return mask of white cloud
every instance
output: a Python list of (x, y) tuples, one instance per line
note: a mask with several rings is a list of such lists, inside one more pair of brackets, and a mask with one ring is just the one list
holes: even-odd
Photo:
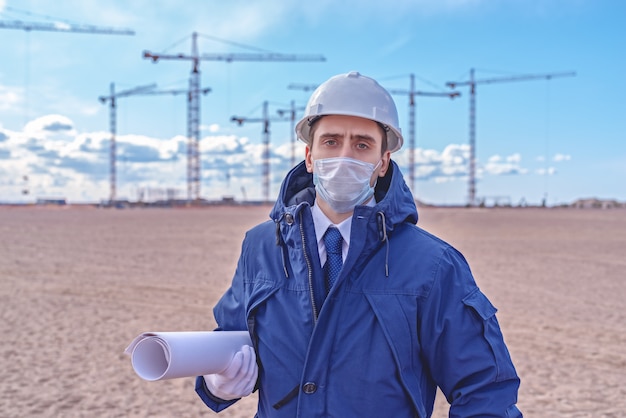
[[(273, 149), (273, 153), (279, 156), (285, 160), (290, 160), (292, 156), (292, 145), (291, 141), (289, 141), (284, 143)], [(304, 158), (305, 152), (305, 145), (303, 142), (296, 140), (293, 149), (295, 157), (296, 162), (300, 161)]]
[[(450, 144), (441, 152), (431, 149), (427, 149), (417, 148), (414, 153), (415, 171), (415, 178), (422, 180), (433, 180), (439, 183), (450, 181), (466, 176), (469, 154), (469, 147), (465, 145)], [(407, 166), (409, 161), (408, 148), (391, 157), (402, 166)]]
[(535, 173), (542, 176), (548, 176), (555, 175), (557, 172), (556, 168), (552, 167), (547, 167), (549, 168), (541, 168), (536, 170)]
[(507, 156), (508, 157), (504, 158), (497, 154), (492, 156), (488, 158), (488, 163), (494, 163), (492, 164), (500, 163), (504, 161), (511, 164), (516, 164), (521, 162), (521, 155), (518, 153)]
[(521, 160), (521, 154), (516, 153), (503, 158), (497, 154), (489, 158), (488, 161), (483, 168), (484, 173), (492, 175), (502, 175), (525, 174), (529, 171), (520, 166)]
[[(469, 171), (469, 145), (450, 144), (440, 153), (435, 150), (415, 149), (415, 175), (418, 180), (433, 180), (437, 183), (443, 183), (458, 180), (466, 181)], [(506, 175), (523, 175), (528, 173), (528, 169), (521, 167), (522, 156), (518, 152), (504, 157), (496, 154), (489, 157), (484, 165), (477, 161), (476, 170), (476, 176), (479, 178), (485, 175), (499, 176)], [(393, 158), (402, 166), (406, 166), (408, 162), (408, 149), (399, 154), (399, 158)]]
[(507, 162), (514, 164), (515, 163), (519, 164), (521, 161), (521, 155), (518, 153), (516, 153), (511, 155), (506, 158)]
[(568, 161), (571, 160), (571, 156), (569, 155), (557, 153), (553, 158), (553, 161), (556, 162)]
[(234, 135), (229, 135), (227, 136), (208, 136), (201, 139), (200, 146), (201, 152), (212, 153), (230, 153), (235, 151), (243, 146), (242, 141), (241, 143), (240, 138)]
[(24, 128), (24, 133), (28, 135), (40, 135), (47, 136), (54, 135), (58, 133), (69, 135), (75, 134), (73, 121), (64, 116), (56, 114), (52, 114), (39, 117), (27, 123)]
[(18, 105), (22, 102), (22, 94), (20, 89), (14, 87), (0, 86), (0, 111), (6, 111)]
[(211, 133), (215, 133), (219, 131), (220, 129), (220, 125), (216, 123), (215, 123), (208, 125), (202, 125), (200, 129), (205, 131), (209, 131)]
[(469, 145), (465, 145), (450, 144), (444, 148), (441, 157), (444, 165), (458, 165), (465, 164), (469, 159)]
[(176, 136), (167, 140), (149, 137), (144, 135), (137, 135), (132, 134), (128, 135), (116, 136), (116, 142), (121, 146), (128, 144), (139, 148), (150, 149), (155, 151), (161, 159), (168, 159), (170, 158), (179, 151), (181, 143), (187, 139), (182, 136)]
[(429, 150), (421, 149), (417, 149), (414, 158), (416, 163), (420, 164), (424, 164), (429, 163), (434, 160), (435, 161), (440, 160), (439, 153), (435, 150), (427, 149)]

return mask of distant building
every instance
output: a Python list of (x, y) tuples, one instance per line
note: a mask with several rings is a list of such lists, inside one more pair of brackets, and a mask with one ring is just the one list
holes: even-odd
[(626, 207), (626, 204), (618, 202), (617, 200), (607, 199), (588, 198), (586, 199), (579, 199), (573, 202), (571, 206), (575, 208), (586, 209), (607, 209), (622, 208)]
[(65, 198), (37, 198), (36, 204), (39, 205), (54, 205), (59, 206), (66, 205), (67, 203)]

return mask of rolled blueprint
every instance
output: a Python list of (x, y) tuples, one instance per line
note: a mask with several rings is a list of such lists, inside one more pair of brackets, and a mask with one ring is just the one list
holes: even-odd
[(149, 332), (141, 334), (132, 341), (125, 351), (126, 354), (130, 355), (133, 368), (137, 375), (148, 381), (205, 375), (221, 372), (228, 366), (235, 353), (239, 351), (244, 345), (252, 346), (248, 331), (208, 331), (206, 332)]

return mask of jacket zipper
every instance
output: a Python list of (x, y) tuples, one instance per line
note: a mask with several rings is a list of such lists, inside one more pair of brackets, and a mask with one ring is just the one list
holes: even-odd
[(299, 224), (304, 257), (307, 265), (309, 287), (311, 303), (314, 323), (318, 322), (317, 321), (318, 315), (318, 310), (315, 301), (312, 270), (311, 263), (307, 251), (305, 237), (303, 227), (303, 223), (302, 212), (300, 212), (300, 220)]

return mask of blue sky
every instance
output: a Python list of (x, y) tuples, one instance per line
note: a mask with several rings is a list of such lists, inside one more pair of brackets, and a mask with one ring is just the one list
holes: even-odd
[[(262, 123), (233, 124), (229, 119), (234, 115), (261, 119), (264, 100), (273, 118), (293, 101), (302, 108), (311, 92), (286, 88), (292, 83), (317, 84), (338, 73), (356, 70), (375, 78), (388, 89), (409, 89), (409, 74), (415, 74), (417, 91), (449, 92), (445, 82), (468, 80), (470, 68), (475, 68), (476, 80), (575, 71), (577, 76), (478, 85), (476, 125), (477, 197), (491, 202), (496, 198), (511, 202), (561, 204), (588, 197), (626, 199), (626, 2), (603, 0), (392, 0), (385, 2), (356, 0), (303, 2), (288, 0), (100, 1), (0, 0), (0, 21), (61, 22), (133, 29), (135, 36), (105, 35), (0, 29), (0, 202), (28, 202), (40, 197), (63, 197), (72, 202), (98, 202), (109, 198), (109, 105), (98, 102), (113, 82), (119, 91), (156, 82), (161, 90), (186, 89), (192, 64), (175, 60), (153, 63), (141, 57), (143, 51), (191, 54), (191, 32), (199, 32), (199, 53), (270, 52), (324, 55), (325, 62), (201, 62), (202, 86), (213, 90), (201, 100), (202, 197), (215, 200), (225, 196), (253, 199), (262, 198)], [(132, 96), (117, 100), (117, 194), (120, 199), (157, 198), (169, 189), (186, 198), (186, 103), (183, 95)], [(468, 197), (469, 89), (459, 86), (460, 99), (417, 96), (414, 195), (427, 203), (464, 204)], [(271, 123), (271, 196), (273, 200), (291, 161), (290, 122), (278, 121)], [(408, 139), (408, 95), (396, 95), (402, 130)], [(409, 181), (407, 140), (404, 148), (393, 156)], [(302, 144), (297, 145), (297, 161), (305, 154)]]

